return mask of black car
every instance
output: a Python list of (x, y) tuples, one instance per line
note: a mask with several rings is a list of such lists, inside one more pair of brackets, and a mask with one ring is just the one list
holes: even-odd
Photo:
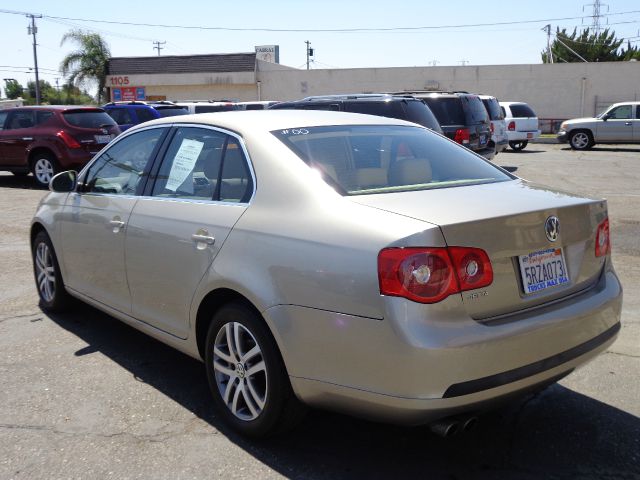
[(341, 111), (389, 117), (408, 121), (422, 125), (439, 133), (443, 133), (438, 120), (427, 106), (421, 101), (411, 97), (382, 94), (351, 94), (349, 95), (333, 95), (308, 97), (297, 101), (283, 102), (270, 106), (269, 109), (292, 109)]
[(422, 101), (429, 107), (438, 120), (445, 135), (464, 146), (490, 160), (495, 156), (495, 146), (491, 138), (490, 119), (482, 101), (478, 95), (458, 92), (403, 92), (402, 95), (409, 95)]

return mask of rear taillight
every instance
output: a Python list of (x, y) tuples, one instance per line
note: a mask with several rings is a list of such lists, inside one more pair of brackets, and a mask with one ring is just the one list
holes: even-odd
[(487, 254), (481, 249), (462, 247), (432, 248), (393, 248), (383, 249), (378, 256), (378, 269), (380, 293), (384, 295), (403, 297), (421, 303), (436, 303), (453, 294), (486, 286), (492, 283), (493, 275), (491, 264)]
[(608, 218), (607, 218), (598, 225), (596, 235), (595, 256), (598, 257), (604, 256), (611, 252), (611, 248), (609, 222)]
[(57, 132), (56, 136), (62, 140), (68, 148), (81, 148), (81, 146), (77, 141), (77, 140), (70, 135), (65, 131), (63, 130), (59, 130), (61, 131)]
[(516, 125), (515, 121), (510, 121), (508, 125), (508, 130), (511, 131), (515, 131), (516, 129)]
[(465, 128), (461, 129), (457, 129), (454, 136), (454, 140), (458, 143), (463, 144), (468, 144), (470, 140), (470, 133), (469, 129)]

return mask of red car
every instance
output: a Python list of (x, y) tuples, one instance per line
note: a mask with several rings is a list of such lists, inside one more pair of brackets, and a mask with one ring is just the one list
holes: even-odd
[(79, 170), (103, 147), (120, 133), (120, 129), (114, 121), (103, 109), (94, 107), (69, 106), (38, 106), (22, 107), (0, 110), (0, 170), (10, 171), (17, 175), (26, 175), (31, 171), (38, 185), (47, 186), (52, 176), (61, 171), (74, 169)]

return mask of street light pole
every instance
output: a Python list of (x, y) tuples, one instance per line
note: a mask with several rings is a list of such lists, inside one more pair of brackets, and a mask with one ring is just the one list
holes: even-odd
[(39, 76), (37, 58), (37, 45), (36, 38), (37, 28), (35, 24), (35, 18), (42, 18), (42, 15), (29, 14), (26, 16), (31, 18), (31, 24), (28, 28), (28, 34), (33, 35), (33, 50), (34, 56), (35, 78), (36, 105), (40, 105), (41, 101), (41, 95), (39, 81)]

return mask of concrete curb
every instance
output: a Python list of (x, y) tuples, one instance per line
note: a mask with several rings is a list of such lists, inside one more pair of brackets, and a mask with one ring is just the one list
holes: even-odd
[(556, 138), (556, 137), (539, 137), (533, 140), (530, 140), (530, 143), (551, 144), (560, 144)]

